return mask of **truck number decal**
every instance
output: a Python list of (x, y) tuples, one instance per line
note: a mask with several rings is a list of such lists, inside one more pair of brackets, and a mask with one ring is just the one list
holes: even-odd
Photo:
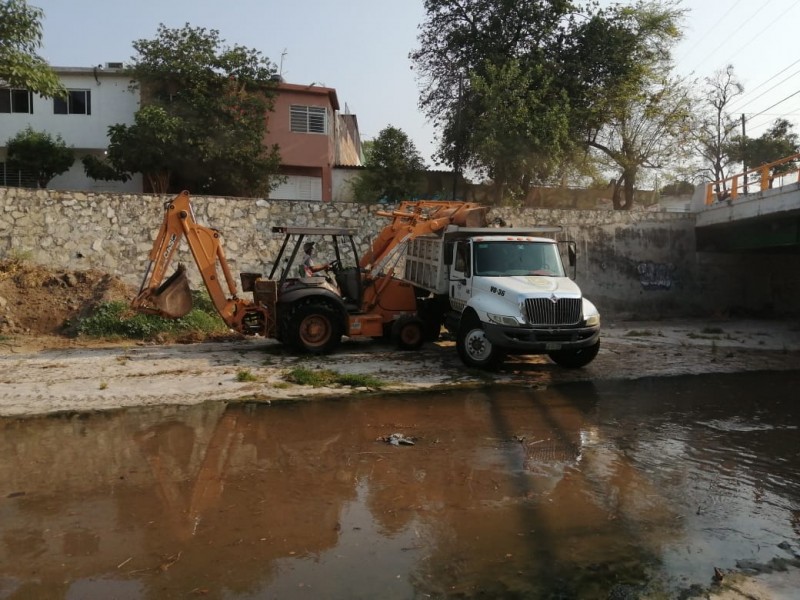
[(490, 290), (491, 292), (500, 296), (504, 296), (506, 292), (502, 289), (500, 289), (494, 286), (490, 286)]

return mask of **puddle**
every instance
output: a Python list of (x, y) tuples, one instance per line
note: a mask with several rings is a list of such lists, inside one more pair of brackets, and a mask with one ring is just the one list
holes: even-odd
[[(674, 597), (694, 585), (708, 587), (716, 568), (757, 570), (775, 559), (794, 561), (800, 545), (800, 454), (797, 443), (800, 408), (795, 404), (797, 372), (667, 378), (565, 385), (548, 389), (499, 389), (269, 406), (215, 403), (192, 407), (154, 407), (121, 412), (0, 420), (0, 598), (344, 598), (479, 597), (636, 598), (649, 594)], [(391, 444), (393, 433), (414, 444)]]

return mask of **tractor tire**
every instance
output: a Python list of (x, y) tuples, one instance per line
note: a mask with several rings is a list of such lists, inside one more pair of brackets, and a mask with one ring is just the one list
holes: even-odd
[(405, 315), (397, 319), (392, 325), (391, 338), (400, 350), (415, 350), (419, 348), (425, 340), (424, 331), (424, 324), (421, 318)]
[(599, 351), (600, 344), (599, 339), (594, 345), (578, 349), (554, 351), (547, 354), (558, 365), (565, 368), (581, 368), (589, 364), (597, 355)]
[(344, 329), (340, 314), (327, 304), (313, 302), (300, 305), (293, 310), (290, 317), (286, 333), (286, 340), (289, 346), (296, 350), (313, 354), (326, 354), (331, 352), (340, 345)]

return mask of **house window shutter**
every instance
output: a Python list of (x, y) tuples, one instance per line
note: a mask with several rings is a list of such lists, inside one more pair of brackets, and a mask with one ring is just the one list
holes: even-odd
[(290, 123), (292, 132), (301, 133), (319, 133), (323, 134), (327, 133), (327, 110), (323, 107), (292, 105), (290, 108)]

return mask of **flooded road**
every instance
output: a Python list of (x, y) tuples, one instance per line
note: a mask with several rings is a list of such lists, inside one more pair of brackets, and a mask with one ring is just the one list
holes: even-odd
[(601, 598), (676, 597), (695, 586), (708, 587), (716, 568), (745, 570), (790, 562), (800, 550), (800, 468), (798, 371), (578, 383), (543, 389), (503, 388), (276, 405), (210, 404), (192, 407), (146, 408), (121, 412), (0, 420), (0, 599), (321, 598)]

